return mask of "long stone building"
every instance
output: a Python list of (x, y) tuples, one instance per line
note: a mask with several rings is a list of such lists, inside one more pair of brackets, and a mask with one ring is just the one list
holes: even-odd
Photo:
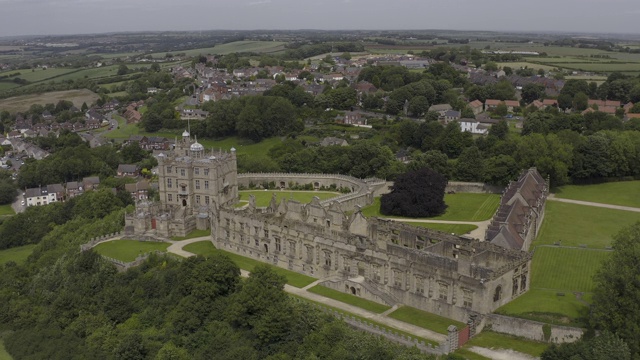
[[(216, 247), (324, 280), (322, 284), (331, 288), (385, 304), (405, 304), (447, 317), (466, 322), (472, 316), (489, 313), (529, 290), (530, 253), (509, 249), (494, 244), (377, 218), (365, 218), (358, 207), (370, 204), (375, 193), (385, 186), (385, 181), (373, 179), (362, 180), (340, 175), (315, 174), (236, 174), (236, 157), (233, 148), (230, 153), (208, 152), (186, 133), (175, 149), (159, 157), (160, 203), (139, 203), (134, 213), (126, 216), (125, 232), (161, 236), (184, 235), (195, 228), (212, 230), (212, 241)], [(257, 207), (253, 196), (245, 207), (237, 207), (238, 182), (259, 184), (266, 180), (284, 188), (299, 184), (310, 184), (314, 187), (328, 186), (351, 187), (351, 193), (321, 202), (317, 197), (307, 204), (285, 199), (278, 203), (274, 197), (266, 208)]]

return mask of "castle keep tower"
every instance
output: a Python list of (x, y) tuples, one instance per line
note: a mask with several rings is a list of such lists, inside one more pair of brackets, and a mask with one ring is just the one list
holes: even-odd
[(158, 154), (159, 204), (138, 204), (135, 213), (127, 216), (125, 230), (130, 229), (136, 233), (149, 233), (166, 237), (177, 236), (185, 236), (195, 228), (206, 229), (210, 226), (212, 213), (217, 208), (235, 203), (238, 197), (236, 152), (232, 147), (230, 152), (206, 150), (203, 145), (191, 139), (189, 132), (185, 131), (182, 135), (182, 140), (176, 140), (174, 149), (166, 154)]

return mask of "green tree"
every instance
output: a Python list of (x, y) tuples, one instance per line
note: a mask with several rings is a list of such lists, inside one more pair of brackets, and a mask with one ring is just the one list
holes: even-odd
[(13, 202), (18, 194), (18, 192), (14, 184), (9, 180), (0, 180), (0, 205), (9, 204)]
[(582, 111), (586, 110), (588, 106), (588, 102), (589, 98), (588, 95), (583, 92), (580, 92), (575, 95), (573, 99), (573, 103), (574, 109), (578, 111)]
[(418, 117), (425, 113), (429, 108), (429, 104), (427, 98), (423, 96), (416, 96), (409, 101), (409, 105), (408, 109), (411, 114), (415, 117)]
[(529, 83), (522, 87), (522, 92), (521, 96), (524, 104), (530, 104), (535, 100), (542, 99), (545, 94), (545, 88), (543, 85), (534, 83)]
[(485, 163), (486, 165), (484, 176), (485, 176), (484, 181), (491, 184), (503, 186), (508, 185), (510, 181), (515, 180), (520, 172), (520, 168), (512, 156), (501, 154), (487, 159)]
[(464, 181), (482, 181), (484, 178), (484, 173), (485, 169), (484, 160), (480, 151), (477, 146), (473, 146), (465, 149), (461, 154), (457, 160), (455, 167), (456, 180)]
[(502, 103), (498, 104), (500, 105), (497, 105), (494, 111), (494, 115), (495, 114), (502, 117), (506, 116), (508, 113), (508, 108), (506, 104)]
[(600, 269), (594, 277), (595, 285), (592, 308), (590, 315), (590, 324), (596, 329), (610, 332), (620, 337), (628, 345), (631, 352), (635, 356), (640, 355), (640, 338), (636, 335), (640, 334), (640, 311), (635, 304), (640, 295), (640, 284), (637, 279), (640, 278), (640, 271), (637, 266), (640, 262), (640, 222), (620, 231), (614, 238), (612, 246), (614, 251), (611, 256), (604, 261)]
[(117, 71), (117, 75), (125, 75), (129, 72), (129, 68), (124, 64), (120, 64)]
[(423, 168), (416, 171), (412, 171), (399, 175), (396, 179), (390, 193), (382, 195), (380, 210), (382, 214), (388, 215), (414, 217), (427, 217), (441, 215), (445, 211), (447, 206), (444, 201), (444, 195), (447, 182), (446, 178), (442, 175), (428, 168)]

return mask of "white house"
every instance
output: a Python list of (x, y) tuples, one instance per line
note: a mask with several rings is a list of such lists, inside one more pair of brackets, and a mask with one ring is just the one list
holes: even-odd
[(479, 134), (484, 135), (487, 133), (490, 126), (485, 124), (481, 123), (475, 119), (470, 119), (464, 118), (466, 119), (460, 119), (459, 122), (462, 132), (470, 132), (473, 134)]

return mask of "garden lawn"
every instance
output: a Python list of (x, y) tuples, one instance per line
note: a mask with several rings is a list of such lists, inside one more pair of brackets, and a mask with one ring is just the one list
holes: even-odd
[(601, 203), (610, 204), (640, 208), (640, 181), (625, 181), (621, 182), (612, 182), (593, 185), (569, 185), (561, 187), (555, 190), (555, 197), (562, 198)]
[(137, 256), (154, 251), (165, 251), (170, 244), (165, 242), (145, 242), (133, 240), (113, 240), (115, 241), (104, 242), (94, 247), (94, 250), (101, 255), (119, 260), (125, 262), (130, 262), (136, 259)]
[(536, 247), (531, 269), (532, 273), (531, 282), (531, 288), (550, 289), (568, 293), (577, 292), (592, 292), (594, 288), (593, 276), (601, 266), (602, 262), (611, 256), (611, 251), (574, 248), (570, 248), (548, 247)]
[(355, 314), (350, 313), (340, 309), (326, 305), (326, 304), (317, 302), (294, 294), (288, 294), (293, 298), (305, 302), (312, 304), (318, 305), (322, 308), (328, 309), (338, 313), (358, 319), (363, 322), (372, 324), (375, 326), (377, 325), (381, 329), (385, 329), (389, 332), (394, 332), (400, 335), (404, 335), (404, 336), (418, 339), (420, 341), (424, 341), (425, 344), (430, 344), (434, 347), (439, 346), (439, 343), (433, 340), (424, 338), (418, 337), (414, 335), (388, 326), (368, 318), (364, 318)]
[(266, 191), (239, 191), (240, 200), (248, 203), (250, 195), (254, 195), (256, 199), (256, 206), (260, 207), (264, 207), (268, 206), (273, 195), (271, 194), (276, 194), (277, 202), (280, 203), (282, 199), (291, 199), (303, 203), (309, 203), (315, 196), (319, 197), (321, 201), (339, 196), (340, 194), (336, 192), (318, 191), (291, 191), (287, 190), (279, 191)]
[(307, 290), (310, 292), (329, 298), (348, 304), (361, 308), (368, 311), (380, 314), (391, 308), (389, 306), (381, 304), (353, 295), (345, 293), (320, 285), (317, 285)]
[(529, 340), (510, 335), (497, 333), (489, 331), (484, 331), (471, 339), (468, 343), (464, 345), (464, 348), (468, 348), (474, 346), (482, 347), (492, 349), (511, 349), (523, 353), (531, 355), (538, 358), (542, 353), (549, 345), (549, 344)]
[(7, 352), (4, 346), (4, 343), (1, 338), (0, 341), (0, 360), (13, 360), (12, 356)]
[[(423, 219), (438, 220), (463, 221), (482, 221), (490, 219), (495, 213), (499, 204), (500, 196), (496, 194), (483, 194), (460, 193), (456, 194), (446, 194), (444, 198), (448, 207), (444, 215)], [(380, 214), (380, 198), (375, 198), (373, 204), (362, 209), (362, 212), (364, 216), (390, 217)]]
[(211, 230), (198, 230), (196, 229), (189, 233), (187, 236), (183, 237), (171, 237), (171, 240), (178, 241), (179, 241), (196, 238), (200, 237), (209, 236), (211, 235)]
[(533, 246), (545, 244), (554, 244), (559, 241), (562, 246), (579, 246), (583, 244), (590, 248), (604, 248), (610, 246), (612, 242), (612, 236), (619, 232), (621, 228), (631, 225), (640, 219), (640, 214), (633, 212), (551, 201), (547, 201), (545, 217), (538, 238), (534, 241)]
[(528, 292), (496, 310), (496, 313), (504, 315), (523, 318), (546, 323), (568, 326), (586, 327), (590, 301), (592, 294), (585, 294), (578, 296), (572, 293), (561, 292), (554, 290), (530, 289)]
[[(199, 255), (205, 256), (210, 256), (216, 253), (220, 253), (227, 256), (236, 263), (239, 268), (251, 272), (256, 265), (261, 265), (268, 264), (259, 261), (222, 250), (218, 250), (210, 241), (203, 241), (190, 244), (182, 248), (186, 251)], [(287, 284), (300, 288), (308, 285), (317, 280), (317, 279), (301, 274), (274, 266), (272, 266), (273, 271), (287, 278)]]
[(10, 215), (14, 215), (15, 213), (15, 212), (11, 206), (11, 204), (7, 204), (5, 205), (0, 205), (0, 216)]
[(460, 329), (464, 329), (465, 324), (454, 320), (443, 317), (408, 306), (403, 306), (388, 315), (389, 317), (412, 324), (416, 326), (431, 330), (438, 333), (444, 334), (448, 334), (448, 328), (450, 325), (454, 325)]
[(478, 228), (476, 225), (464, 224), (447, 224), (431, 223), (409, 222), (403, 222), (410, 225), (419, 227), (423, 227), (448, 233), (452, 233), (458, 235), (466, 234)]
[(454, 354), (462, 357), (463, 359), (468, 360), (491, 360), (491, 359), (475, 353), (465, 348), (460, 348), (454, 352)]
[(3, 250), (0, 250), (0, 266), (4, 265), (10, 261), (20, 264), (24, 263), (29, 255), (31, 254), (33, 250), (36, 245), (32, 244)]

